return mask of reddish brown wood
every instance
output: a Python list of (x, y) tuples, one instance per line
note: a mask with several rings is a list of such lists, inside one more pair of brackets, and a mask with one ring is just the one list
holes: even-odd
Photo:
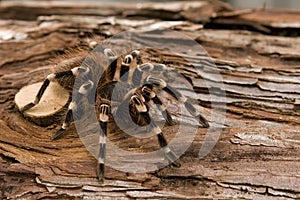
[[(244, 11), (237, 11), (220, 2), (193, 2), (140, 4), (141, 9), (134, 4), (78, 5), (56, 2), (49, 4), (45, 2), (23, 3), (1, 2), (0, 7), (1, 24), (0, 35), (0, 187), (0, 199), (37, 199), (41, 198), (78, 199), (86, 198), (147, 199), (204, 199), (296, 199), (300, 197), (299, 126), (300, 120), (299, 101), (300, 97), (299, 78), (299, 51), (300, 41), (294, 34), (298, 32), (299, 15), (297, 11), (258, 10)], [(23, 86), (41, 81), (53, 68), (55, 64), (79, 52), (71, 50), (93, 37), (100, 41), (124, 30), (149, 28), (153, 25), (174, 29), (187, 35), (201, 44), (212, 58), (216, 65), (212, 70), (218, 70), (222, 77), (226, 92), (226, 108), (221, 104), (217, 105), (219, 114), (226, 114), (226, 121), (216, 146), (204, 159), (199, 159), (198, 153), (208, 130), (200, 128), (191, 146), (180, 159), (182, 166), (178, 168), (167, 167), (155, 172), (138, 174), (125, 173), (107, 167), (105, 185), (98, 184), (95, 171), (96, 159), (88, 153), (77, 134), (75, 127), (71, 126), (64, 137), (56, 141), (51, 141), (50, 136), (60, 127), (61, 117), (54, 118), (54, 123), (46, 127), (39, 126), (25, 119), (14, 105), (14, 96)], [(210, 99), (203, 78), (210, 83), (221, 82), (209, 76), (200, 78), (195, 70), (179, 57), (166, 52), (148, 51), (145, 55), (161, 53), (161, 57), (151, 57), (158, 61), (167, 60), (175, 69), (191, 79), (195, 90), (201, 103), (203, 114), (209, 118), (210, 108)], [(112, 125), (110, 139), (123, 148), (129, 148), (133, 151), (151, 151), (158, 148), (156, 141), (139, 141), (135, 138), (124, 138), (124, 134)], [(168, 139), (172, 138), (178, 127), (174, 125), (163, 129)], [(191, 60), (196, 63), (202, 60), (199, 56), (191, 55)], [(278, 14), (288, 17), (283, 21), (278, 21)], [(164, 20), (183, 20), (173, 24)], [(211, 99), (218, 102), (217, 94)], [(247, 26), (232, 26), (236, 23)], [(20, 17), (29, 21), (19, 21)], [(211, 120), (212, 125), (219, 122)], [(159, 39), (153, 36), (153, 41)]]

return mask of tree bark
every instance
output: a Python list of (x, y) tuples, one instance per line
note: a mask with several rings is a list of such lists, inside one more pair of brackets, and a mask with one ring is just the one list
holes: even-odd
[[(115, 4), (73, 4), (57, 2), (36, 2), (32, 3), (0, 2), (1, 25), (0, 35), (0, 199), (49, 199), (53, 198), (68, 199), (98, 198), (103, 199), (198, 199), (300, 199), (299, 129), (300, 125), (300, 81), (299, 77), (300, 43), (299, 35), (300, 12), (284, 10), (235, 10), (228, 5), (217, 1), (171, 2), (167, 3)], [(204, 116), (208, 118), (213, 129), (221, 133), (216, 145), (208, 155), (200, 159), (199, 152), (207, 135), (207, 129), (199, 128), (191, 145), (180, 159), (181, 168), (168, 167), (149, 173), (127, 173), (115, 170), (107, 166), (104, 184), (100, 184), (96, 177), (96, 160), (86, 149), (76, 132), (75, 126), (71, 126), (63, 138), (52, 142), (50, 137), (60, 126), (63, 118), (62, 114), (53, 117), (53, 124), (46, 126), (39, 126), (24, 118), (14, 104), (14, 96), (24, 86), (42, 81), (56, 64), (77, 54), (78, 46), (92, 38), (101, 41), (125, 30), (150, 30), (154, 27), (175, 30), (200, 43), (212, 59), (201, 69), (222, 75), (222, 81), (206, 73), (199, 74), (186, 60), (162, 50), (153, 51), (145, 50), (146, 59), (167, 63), (190, 80)], [(158, 143), (140, 140), (135, 138), (126, 138), (117, 128), (111, 128), (109, 139), (124, 149), (129, 148), (138, 151), (152, 151), (158, 148)], [(176, 125), (163, 127), (163, 131), (169, 141), (178, 130), (180, 118), (175, 117)], [(207, 57), (181, 52), (189, 56), (189, 61), (195, 64), (206, 61)], [(226, 119), (223, 125), (210, 116), (212, 111), (212, 103), (216, 106), (216, 115), (225, 115)], [(150, 35), (149, 41), (162, 41), (165, 35)], [(227, 98), (218, 98), (221, 83)], [(180, 44), (184, 44), (185, 40), (181, 37)], [(176, 114), (176, 107), (172, 112)]]

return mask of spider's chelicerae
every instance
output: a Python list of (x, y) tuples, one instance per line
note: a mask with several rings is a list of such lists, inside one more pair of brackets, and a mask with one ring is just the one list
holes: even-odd
[[(58, 66), (63, 66), (64, 70), (49, 74), (44, 81), (33, 102), (29, 103), (19, 110), (22, 112), (28, 110), (38, 104), (41, 98), (51, 81), (56, 81), (64, 87), (72, 91), (74, 86), (75, 78), (81, 75), (85, 77), (77, 92), (81, 98), (90, 97), (91, 93), (95, 88), (96, 92), (94, 98), (94, 105), (96, 108), (97, 118), (102, 130), (99, 134), (99, 148), (97, 170), (98, 179), (102, 182), (104, 179), (104, 166), (106, 146), (107, 128), (107, 124), (111, 116), (111, 99), (114, 87), (120, 82), (127, 87), (123, 93), (123, 98), (121, 103), (116, 112), (122, 112), (122, 105), (129, 105), (128, 109), (130, 116), (135, 123), (139, 125), (143, 125), (148, 124), (151, 128), (151, 132), (156, 135), (160, 146), (164, 149), (166, 159), (171, 163), (177, 159), (176, 155), (168, 146), (168, 144), (159, 126), (151, 118), (149, 111), (150, 106), (154, 103), (157, 107), (168, 124), (173, 124), (171, 115), (162, 102), (159, 96), (159, 92), (163, 91), (169, 94), (178, 101), (183, 104), (192, 116), (197, 117), (202, 127), (209, 127), (207, 120), (200, 114), (193, 104), (186, 97), (166, 83), (163, 79), (149, 75), (144, 75), (154, 70), (163, 72), (168, 69), (165, 64), (149, 63), (143, 63), (139, 50), (134, 50), (124, 57), (124, 59), (116, 57), (114, 52), (110, 49), (104, 49), (104, 54), (108, 57), (111, 62), (101, 75), (98, 83), (94, 83), (93, 78), (95, 70), (90, 66), (81, 64), (85, 57), (80, 56), (69, 59), (58, 64)], [(74, 119), (73, 114), (78, 109), (78, 99), (72, 99), (69, 103), (65, 118), (60, 129), (51, 136), (53, 140), (59, 138), (69, 126)], [(93, 42), (90, 46), (94, 46)]]

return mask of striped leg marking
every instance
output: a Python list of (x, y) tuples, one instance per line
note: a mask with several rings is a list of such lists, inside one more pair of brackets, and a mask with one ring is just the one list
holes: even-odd
[(99, 136), (99, 151), (98, 156), (97, 171), (97, 175), (100, 182), (104, 182), (105, 164), (106, 145), (107, 131), (107, 125), (109, 118), (110, 106), (107, 104), (104, 103), (100, 105), (100, 112), (99, 117), (101, 130)]
[(65, 131), (70, 125), (73, 120), (73, 112), (76, 108), (76, 106), (75, 102), (72, 101), (69, 105), (67, 113), (64, 121), (61, 128), (55, 133), (50, 137), (52, 138), (50, 139), (55, 140), (59, 138), (63, 135)]
[(158, 140), (160, 147), (162, 147), (164, 151), (166, 157), (169, 163), (176, 167), (180, 167), (180, 163), (175, 161), (179, 158), (178, 157), (168, 146), (167, 140), (165, 138), (159, 126), (158, 127), (152, 119), (151, 121), (151, 117), (149, 113), (147, 112), (145, 113), (144, 113), (141, 115), (145, 118), (144, 119), (149, 121), (149, 125), (151, 126), (151, 130), (153, 133), (153, 134), (157, 135)]
[(130, 103), (135, 106), (136, 110), (140, 113), (144, 113), (148, 111), (148, 109), (144, 102), (145, 102), (145, 100), (143, 96), (136, 94), (134, 94), (130, 99)]
[[(115, 75), (115, 80), (117, 80), (119, 79), (130, 84), (138, 82), (139, 77), (141, 77), (142, 73), (138, 73), (137, 75), (136, 65), (139, 65), (143, 63), (142, 58), (141, 60), (140, 52), (137, 50), (135, 50), (131, 52), (131, 54), (126, 55), (123, 61), (122, 60), (121, 68), (119, 74), (117, 74)], [(120, 77), (116, 77), (116, 76), (118, 76)]]
[(19, 110), (22, 112), (28, 110), (33, 107), (37, 104), (38, 104), (48, 86), (49, 86), (50, 82), (54, 81), (57, 79), (68, 76), (77, 76), (79, 72), (83, 71), (84, 72), (88, 69), (77, 67), (74, 68), (70, 70), (56, 73), (49, 74), (47, 77), (44, 81), (35, 98), (33, 102), (29, 103)]
[[(141, 86), (140, 85), (145, 83), (141, 82), (145, 79), (143, 79), (143, 73), (147, 73), (148, 74), (153, 71), (155, 72), (159, 72), (160, 74), (164, 74), (166, 77), (169, 71), (170, 71), (166, 65), (158, 63), (141, 63), (140, 65), (139, 63), (133, 72), (132, 83), (137, 86)], [(147, 80), (146, 81), (147, 83)]]
[(155, 131), (156, 134), (158, 139), (159, 144), (163, 149), (166, 157), (169, 163), (177, 167), (180, 167), (180, 163), (176, 162), (175, 162), (178, 158), (178, 157), (168, 146), (167, 140), (165, 138), (160, 128), (155, 124), (153, 120), (151, 120), (150, 124), (151, 124), (153, 131)]
[(168, 125), (173, 125), (174, 123), (172, 119), (171, 115), (164, 105), (160, 99), (152, 89), (152, 86), (150, 85), (146, 85), (142, 87), (142, 92), (144, 97), (148, 99), (153, 101), (156, 105), (162, 114)]
[[(51, 136), (52, 141), (53, 140), (57, 139), (63, 135), (65, 131), (70, 125), (73, 120), (73, 112), (76, 108), (77, 105), (75, 101), (72, 101), (69, 105), (68, 109), (64, 122), (59, 130)], [(79, 102), (83, 97), (87, 97), (90, 91), (93, 87), (94, 85), (92, 81), (88, 80), (86, 83), (82, 84), (80, 88), (79, 89), (79, 94), (77, 97), (76, 101)]]
[(181, 166), (179, 162), (177, 160), (177, 162), (175, 161), (179, 158), (178, 157), (167, 145), (167, 142), (162, 132), (161, 132), (157, 134), (157, 137), (160, 145), (163, 149), (165, 153), (166, 158), (168, 159), (169, 163), (176, 167), (180, 167)]
[(139, 65), (143, 64), (143, 62), (141, 58), (140, 51), (136, 50), (134, 50), (134, 52), (133, 50), (131, 54), (133, 57), (134, 60), (135, 58), (137, 65)]
[(120, 73), (120, 77), (119, 78), (123, 81), (128, 81), (129, 76), (130, 64), (131, 64), (133, 60), (133, 56), (131, 55), (127, 55), (124, 59), (124, 60), (121, 65)]
[(177, 100), (185, 105), (186, 108), (193, 117), (199, 118), (199, 123), (203, 126), (201, 127), (208, 128), (209, 126), (209, 124), (205, 117), (202, 116), (197, 110), (192, 103), (190, 103), (188, 99), (174, 88), (173, 88), (167, 84), (164, 80), (149, 76), (146, 78), (146, 82), (150, 84), (153, 84), (153, 86), (159, 88), (157, 89), (163, 90), (169, 94)]
[(100, 80), (100, 82), (102, 78), (103, 79), (113, 80), (116, 72), (117, 68), (118, 59), (116, 55), (111, 49), (107, 48), (104, 50), (104, 54), (109, 58), (109, 63), (110, 63), (106, 70), (106, 73), (104, 73)]
[(188, 99), (183, 95), (170, 86), (167, 86), (162, 89), (171, 95), (180, 102), (184, 104), (186, 108), (192, 116), (193, 116), (199, 119), (199, 123), (203, 126), (201, 127), (208, 128), (209, 126), (209, 124), (206, 118), (201, 115), (197, 110), (192, 103), (190, 103)]

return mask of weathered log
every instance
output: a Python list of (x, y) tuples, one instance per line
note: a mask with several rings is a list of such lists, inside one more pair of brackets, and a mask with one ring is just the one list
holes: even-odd
[[(1, 22), (0, 39), (0, 199), (37, 199), (41, 198), (80, 199), (84, 198), (99, 199), (221, 199), (300, 199), (299, 125), (300, 121), (299, 54), (300, 39), (291, 36), (298, 31), (299, 11), (253, 10), (239, 11), (217, 1), (201, 2), (178, 2), (166, 5), (162, 3), (144, 4), (115, 4), (95, 5), (39, 2), (27, 3), (1, 2), (0, 7)], [(76, 133), (76, 128), (73, 124), (61, 139), (52, 142), (50, 136), (60, 127), (63, 116), (54, 118), (51, 125), (43, 127), (29, 121), (19, 112), (14, 102), (15, 95), (22, 87), (42, 81), (58, 63), (77, 54), (82, 44), (94, 39), (99, 41), (126, 30), (152, 30), (156, 28), (169, 28), (184, 34), (201, 44), (211, 58), (188, 51), (177, 55), (159, 49), (143, 51), (146, 60), (166, 63), (189, 79), (193, 87), (202, 112), (209, 120), (212, 128), (206, 129), (199, 128), (191, 145), (179, 160), (181, 164), (180, 168), (168, 167), (147, 173), (128, 173), (116, 170), (107, 166), (105, 184), (100, 184), (96, 177), (96, 159), (89, 153)], [(144, 139), (127, 136), (111, 123), (110, 127), (109, 140), (121, 148), (135, 152), (149, 152), (160, 149), (155, 137)], [(209, 138), (218, 142), (205, 158), (199, 158), (199, 152), (208, 134), (208, 129), (217, 134), (220, 130), (220, 138)], [(185, 120), (178, 117), (176, 103), (171, 102), (171, 111), (175, 116), (176, 125), (163, 127), (163, 131), (169, 141), (178, 133), (179, 120)], [(147, 36), (152, 45), (173, 36), (151, 34)], [(226, 119), (224, 125), (211, 116), (213, 110), (217, 116), (225, 115)], [(219, 84), (223, 84), (226, 98), (220, 98)], [(283, 16), (291, 16), (282, 21), (278, 21), (278, 13)], [(184, 45), (187, 40), (176, 38), (177, 42)], [(214, 72), (222, 75), (222, 80), (215, 77)], [(142, 38), (134, 38), (138, 43)], [(188, 142), (182, 139), (182, 144)]]

